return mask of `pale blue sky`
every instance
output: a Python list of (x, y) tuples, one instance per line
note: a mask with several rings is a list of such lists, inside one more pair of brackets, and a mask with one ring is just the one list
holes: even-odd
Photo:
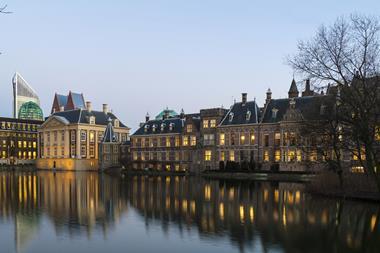
[(297, 40), (311, 37), (321, 23), (331, 23), (339, 16), (355, 12), (365, 14), (380, 15), (380, 1), (327, 0), (311, 1), (291, 1), (189, 0), (185, 1), (143, 0), (128, 1), (106, 0), (67, 0), (63, 1), (41, 0), (1, 0), (13, 14), (0, 16), (1, 39), (0, 44), (0, 116), (11, 116), (12, 100), (11, 78), (15, 71), (20, 72), (39, 94), (45, 115), (49, 114), (54, 93), (66, 93), (70, 90), (84, 93), (85, 99), (92, 101), (94, 109), (101, 109), (101, 103), (107, 103), (124, 122), (135, 130), (147, 111), (153, 116), (166, 106), (178, 111), (182, 108), (188, 113), (196, 112), (202, 108), (217, 107), (223, 105), (228, 108), (235, 97), (239, 101), (241, 92), (248, 92), (249, 100), (255, 97), (262, 105), (268, 86), (272, 89), (274, 97), (285, 97), (291, 81), (293, 72), (285, 63), (285, 57), (295, 52)]

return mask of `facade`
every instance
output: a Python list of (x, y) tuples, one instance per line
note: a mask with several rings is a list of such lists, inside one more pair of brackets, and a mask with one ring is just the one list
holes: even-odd
[[(305, 121), (319, 120), (323, 117), (322, 112), (326, 101), (331, 98), (331, 94), (317, 93), (312, 90), (309, 79), (305, 83), (305, 89), (300, 96), (295, 79), (291, 83), (287, 98), (273, 99), (271, 90), (268, 89), (264, 106), (260, 107), (255, 100), (248, 101), (246, 92), (242, 94), (241, 102), (236, 102), (227, 110), (220, 108), (201, 110), (199, 114), (174, 116), (170, 117), (168, 113), (160, 120), (148, 120), (131, 136), (132, 168), (137, 169), (153, 168), (159, 170), (168, 170), (172, 171), (183, 170), (194, 172), (199, 172), (203, 170), (215, 170), (229, 167), (243, 169), (253, 169), (295, 171), (318, 170), (322, 158), (317, 152), (303, 142), (300, 133)], [(187, 128), (188, 122), (196, 122), (190, 134)], [(348, 156), (345, 158), (349, 161), (352, 157)]]
[(38, 127), (44, 122), (33, 120), (28, 120), (9, 118), (0, 118), (0, 164), (14, 165), (29, 164), (34, 164), (36, 159), (38, 155)]
[(114, 131), (114, 129), (111, 118), (109, 121), (102, 140), (100, 144), (99, 145), (99, 164), (100, 170), (104, 170), (112, 168), (120, 168), (121, 166), (121, 142), (117, 137)]
[(197, 164), (192, 161), (198, 161), (197, 145), (199, 140), (200, 114), (186, 114), (182, 111), (179, 116), (170, 116), (169, 110), (165, 110), (161, 119), (150, 120), (149, 115), (146, 116), (146, 120), (140, 127), (131, 137), (131, 147), (130, 149), (132, 161), (131, 167), (134, 169), (146, 169), (162, 171), (183, 171), (194, 170)]
[(51, 114), (55, 113), (56, 112), (72, 110), (79, 109), (86, 109), (86, 105), (83, 94), (76, 93), (69, 91), (68, 95), (55, 94), (53, 101), (51, 112)]
[[(22, 119), (43, 120), (42, 111), (40, 107), (40, 102), (39, 98), (37, 94), (34, 90), (25, 80), (20, 74), (16, 72), (12, 80), (13, 90), (13, 117)], [(26, 103), (26, 106), (22, 106)]]
[(39, 129), (39, 142), (40, 152), (37, 161), (37, 169), (44, 169), (79, 170), (99, 170), (99, 165), (98, 161), (99, 157), (99, 144), (102, 140), (109, 121), (111, 120), (116, 138), (122, 142), (128, 141), (129, 135), (129, 128), (121, 122), (113, 113), (109, 112), (106, 104), (103, 105), (103, 111), (93, 111), (90, 101), (86, 103), (86, 109), (79, 109), (57, 112), (48, 117), (44, 123)]

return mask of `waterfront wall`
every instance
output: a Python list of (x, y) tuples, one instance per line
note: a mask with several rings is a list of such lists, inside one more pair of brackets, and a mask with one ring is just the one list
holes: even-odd
[(50, 158), (41, 158), (37, 159), (36, 164), (37, 169), (46, 170), (53, 170), (55, 166), (56, 170), (78, 171), (97, 171), (99, 168), (98, 160), (96, 159), (84, 159), (62, 158), (58, 159)]

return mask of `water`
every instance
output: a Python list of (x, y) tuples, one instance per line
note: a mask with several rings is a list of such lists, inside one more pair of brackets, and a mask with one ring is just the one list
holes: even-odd
[(208, 180), (190, 177), (140, 177), (124, 178), (92, 173), (22, 173), (0, 172), (0, 252), (27, 252), (33, 253), (56, 252), (166, 252), (192, 252), (320, 252), (380, 252), (380, 205), (366, 202), (342, 201), (312, 196), (306, 193), (304, 184), (264, 182), (246, 182), (230, 180)]

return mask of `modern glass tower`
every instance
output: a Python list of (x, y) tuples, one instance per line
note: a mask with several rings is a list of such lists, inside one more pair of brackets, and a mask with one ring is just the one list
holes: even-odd
[(15, 118), (19, 118), (19, 113), (20, 109), (23, 104), (28, 102), (32, 102), (40, 106), (40, 102), (39, 98), (37, 94), (33, 89), (25, 80), (20, 74), (16, 72), (12, 80), (13, 88), (13, 117)]

